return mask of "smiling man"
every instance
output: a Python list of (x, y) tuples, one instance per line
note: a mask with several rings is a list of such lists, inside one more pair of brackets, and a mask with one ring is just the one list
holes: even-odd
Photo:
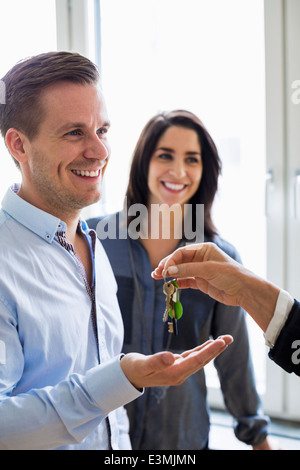
[(6, 141), (14, 156), (22, 166), (23, 182), (19, 195), (24, 199), (55, 215), (71, 217), (84, 207), (99, 200), (101, 193), (102, 178), (108, 161), (109, 153), (107, 141), (107, 133), (109, 126), (109, 122), (104, 102), (100, 92), (96, 87), (89, 85), (81, 85), (64, 82), (59, 82), (48, 87), (43, 93), (43, 107), (46, 111), (45, 117), (39, 125), (39, 133), (30, 141), (21, 131), (11, 128), (6, 135)]
[(0, 104), (0, 128), (7, 147), (22, 175), (21, 185), (12, 185), (5, 195), (0, 213), (0, 343), (1, 347), (0, 368), (0, 449), (130, 449), (127, 416), (122, 406), (143, 394), (143, 387), (179, 384), (227, 347), (232, 339), (226, 336), (198, 347), (179, 356), (164, 352), (149, 356), (133, 353), (124, 356), (120, 354), (123, 341), (123, 326), (116, 295), (116, 283), (106, 255), (94, 231), (90, 230), (79, 214), (82, 208), (97, 201), (101, 195), (102, 180), (110, 154), (107, 138), (109, 119), (99, 83), (99, 74), (94, 64), (78, 54), (65, 52), (53, 52), (30, 58), (17, 64), (3, 78), (6, 90), (5, 103)]

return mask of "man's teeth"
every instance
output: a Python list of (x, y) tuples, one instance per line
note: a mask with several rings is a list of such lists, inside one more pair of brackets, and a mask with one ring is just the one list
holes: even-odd
[(99, 175), (100, 171), (101, 170), (93, 171), (76, 170), (72, 170), (73, 173), (79, 176), (93, 177), (97, 177)]
[(166, 188), (177, 191), (181, 190), (187, 185), (183, 184), (178, 184), (166, 182), (163, 182), (163, 184), (164, 184)]

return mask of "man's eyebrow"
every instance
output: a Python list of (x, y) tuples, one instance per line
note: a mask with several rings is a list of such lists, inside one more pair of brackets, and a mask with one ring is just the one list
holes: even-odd
[[(85, 123), (79, 122), (75, 122), (71, 121), (64, 124), (60, 127), (57, 130), (58, 133), (66, 131), (70, 129), (74, 129), (81, 128), (83, 129), (87, 127)], [(110, 123), (109, 121), (105, 121), (99, 128), (110, 127)]]
[(111, 125), (110, 121), (106, 121), (100, 126), (101, 128), (106, 127), (110, 127)]

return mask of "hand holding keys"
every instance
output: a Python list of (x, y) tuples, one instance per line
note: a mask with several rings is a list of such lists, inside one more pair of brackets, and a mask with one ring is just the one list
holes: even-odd
[(165, 281), (163, 287), (163, 291), (166, 296), (166, 308), (163, 317), (163, 321), (166, 322), (169, 316), (173, 320), (168, 323), (168, 331), (177, 335), (178, 333), (177, 320), (181, 318), (183, 311), (182, 306), (179, 300), (179, 291), (177, 282), (174, 279), (169, 281)]

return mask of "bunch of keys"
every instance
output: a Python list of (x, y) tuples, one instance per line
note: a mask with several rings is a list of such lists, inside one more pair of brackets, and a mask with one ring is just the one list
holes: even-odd
[(166, 296), (166, 308), (163, 317), (163, 321), (166, 322), (170, 316), (171, 320), (168, 323), (168, 332), (173, 334), (177, 336), (178, 334), (177, 320), (180, 319), (183, 313), (182, 303), (179, 300), (179, 291), (177, 282), (174, 279), (169, 281), (165, 281), (163, 287), (163, 291)]

